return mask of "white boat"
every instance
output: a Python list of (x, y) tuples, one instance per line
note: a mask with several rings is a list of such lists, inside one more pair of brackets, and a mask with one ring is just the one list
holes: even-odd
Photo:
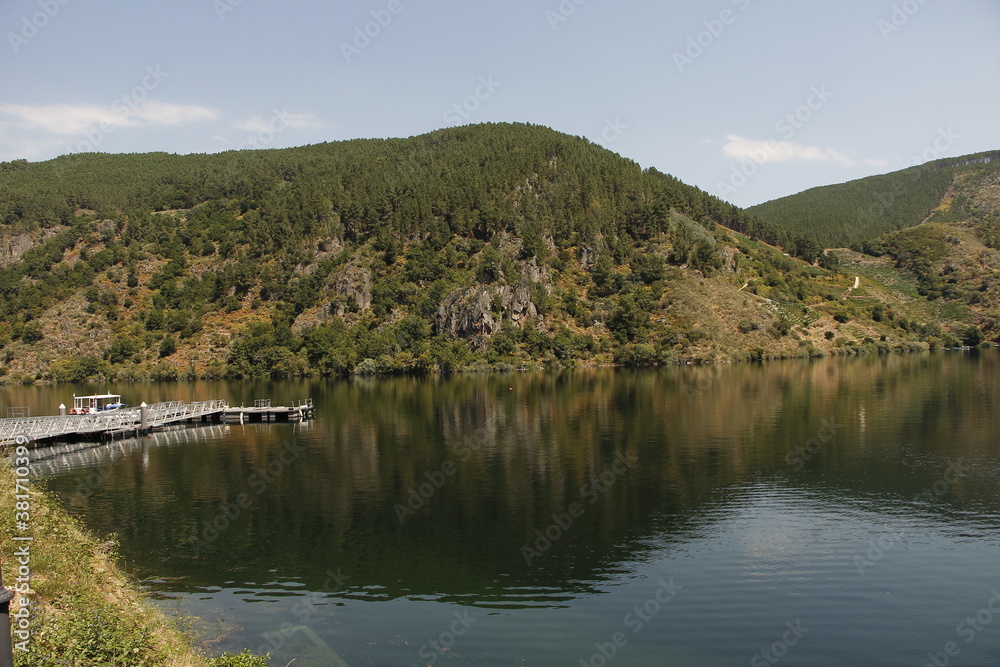
[(121, 395), (107, 394), (77, 396), (73, 394), (73, 406), (69, 413), (74, 415), (89, 414), (96, 414), (116, 410), (127, 406), (121, 400)]

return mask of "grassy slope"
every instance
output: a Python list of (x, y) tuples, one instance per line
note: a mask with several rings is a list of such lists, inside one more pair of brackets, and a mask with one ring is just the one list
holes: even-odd
[[(0, 468), (0, 555), (4, 564), (5, 583), (11, 588), (17, 573), (14, 551), (23, 543), (11, 541), (14, 535), (31, 535), (30, 550), (31, 635), (28, 654), (15, 650), (15, 664), (21, 667), (55, 664), (65, 664), (81, 667), (115, 665), (126, 667), (199, 667), (233, 665), (262, 665), (267, 663), (245, 657), (228, 656), (212, 661), (192, 649), (189, 638), (171, 621), (145, 602), (135, 583), (115, 564), (115, 542), (98, 540), (67, 515), (61, 505), (31, 481), (29, 532), (17, 531), (15, 523), (15, 473), (6, 463), (6, 452)], [(14, 613), (20, 608), (17, 596), (10, 607)]]
[[(892, 211), (859, 236), (850, 236), (851, 228), (842, 232), (879, 256), (842, 249), (836, 251), (841, 258), (843, 272), (862, 277), (862, 289), (852, 294), (849, 300), (868, 304), (881, 303), (912, 319), (959, 332), (963, 323), (976, 323), (992, 341), (1000, 334), (1000, 164), (993, 153), (939, 161), (925, 166), (949, 174), (950, 186), (941, 194), (934, 188), (918, 194), (912, 190), (918, 182), (911, 170), (811, 191), (759, 206), (754, 211), (764, 217), (798, 216), (799, 223), (814, 215), (825, 222), (833, 219), (829, 212), (848, 205), (880, 207), (888, 211), (899, 201), (915, 196), (920, 209), (903, 221), (901, 211)], [(892, 193), (885, 201), (864, 198), (864, 194)], [(809, 211), (818, 202), (829, 206)]]

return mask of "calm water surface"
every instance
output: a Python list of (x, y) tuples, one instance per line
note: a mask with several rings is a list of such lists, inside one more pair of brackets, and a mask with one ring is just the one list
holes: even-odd
[[(271, 651), (274, 665), (466, 665), (856, 665), (1000, 665), (1000, 446), (998, 442), (1000, 353), (982, 352), (670, 369), (651, 372), (578, 371), (564, 374), (242, 384), (122, 385), (126, 401), (223, 398), (235, 403), (265, 396), (281, 402), (311, 396), (317, 404), (317, 420), (299, 425), (233, 425), (181, 429), (66, 454), (39, 450), (35, 467), (73, 512), (98, 534), (116, 533), (127, 568), (141, 579), (165, 609), (199, 617), (220, 637), (211, 649)], [(99, 387), (4, 388), (0, 400), (48, 414), (70, 395)]]

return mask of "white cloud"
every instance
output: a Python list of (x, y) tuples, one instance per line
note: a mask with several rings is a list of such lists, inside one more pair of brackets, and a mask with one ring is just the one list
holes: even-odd
[(286, 110), (275, 110), (274, 114), (268, 119), (259, 116), (255, 116), (233, 123), (234, 128), (245, 132), (256, 133), (267, 131), (279, 131), (284, 128), (312, 128), (323, 127), (318, 117), (312, 114), (300, 113), (290, 113)]
[(242, 131), (251, 132), (257, 132), (269, 129), (266, 120), (260, 117), (252, 117), (247, 119), (235, 122), (233, 125), (234, 128)]
[(319, 118), (312, 114), (286, 114), (284, 116), (284, 121), (289, 127), (298, 128), (302, 127), (309, 128), (315, 128), (322, 127), (322, 123)]
[(39, 130), (48, 134), (67, 135), (80, 134), (87, 131), (103, 122), (117, 123), (118, 117), (110, 107), (88, 104), (74, 104), (30, 105), (4, 104), (0, 107), (0, 122), (5, 126), (28, 130)]
[(755, 162), (761, 165), (769, 163), (792, 162), (815, 162), (836, 163), (846, 167), (854, 167), (858, 161), (835, 149), (810, 146), (787, 141), (759, 140), (748, 139), (737, 135), (727, 135), (727, 142), (723, 148), (724, 153), (727, 157), (747, 162)]
[(190, 105), (166, 103), (157, 101), (141, 103), (134, 113), (135, 118), (142, 124), (152, 126), (173, 126), (216, 119), (220, 114), (212, 108), (196, 105)]
[(107, 135), (120, 128), (173, 127), (219, 118), (219, 113), (214, 109), (200, 105), (176, 104), (153, 100), (138, 101), (120, 98), (108, 105), (84, 103), (68, 104), (0, 104), (0, 159), (52, 157), (59, 153), (97, 150)]
[(26, 130), (35, 130), (54, 135), (71, 136), (84, 134), (104, 126), (123, 127), (173, 126), (217, 118), (219, 113), (211, 108), (195, 105), (174, 104), (156, 101), (144, 101), (130, 105), (118, 101), (108, 106), (92, 104), (66, 104), (30, 105), (0, 104), (0, 125)]

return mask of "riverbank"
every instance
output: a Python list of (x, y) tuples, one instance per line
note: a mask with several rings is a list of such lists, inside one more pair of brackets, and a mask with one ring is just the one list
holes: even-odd
[[(867, 338), (863, 341), (841, 339), (822, 348), (801, 339), (792, 349), (773, 350), (757, 347), (720, 353), (716, 350), (687, 354), (676, 353), (664, 354), (653, 346), (641, 343), (624, 345), (612, 355), (606, 354), (599, 359), (561, 359), (551, 355), (544, 359), (492, 362), (482, 358), (445, 369), (438, 366), (403, 365), (391, 359), (366, 359), (349, 372), (331, 375), (313, 372), (308, 369), (291, 375), (273, 375), (267, 379), (313, 379), (317, 378), (340, 379), (355, 377), (446, 376), (457, 374), (560, 371), (574, 369), (639, 368), (658, 368), (676, 366), (733, 364), (754, 362), (915, 353), (998, 348), (998, 343), (983, 342), (975, 346), (933, 345), (924, 341), (889, 342)], [(38, 378), (23, 376), (0, 376), (0, 386), (39, 386), (94, 382), (150, 383), (261, 379), (261, 378), (230, 377), (223, 373), (173, 373), (165, 376), (133, 374), (109, 367), (108, 372), (93, 377), (74, 380), (63, 378)]]
[(18, 592), (11, 604), (15, 664), (19, 667), (54, 664), (69, 664), (80, 667), (101, 665), (177, 667), (255, 667), (268, 665), (266, 659), (245, 654), (210, 658), (193, 648), (194, 636), (184, 629), (182, 620), (169, 618), (148, 604), (136, 583), (116, 563), (116, 543), (112, 540), (103, 540), (87, 532), (31, 476), (20, 476), (7, 463), (8, 450), (0, 467), (0, 546), (5, 586)]

